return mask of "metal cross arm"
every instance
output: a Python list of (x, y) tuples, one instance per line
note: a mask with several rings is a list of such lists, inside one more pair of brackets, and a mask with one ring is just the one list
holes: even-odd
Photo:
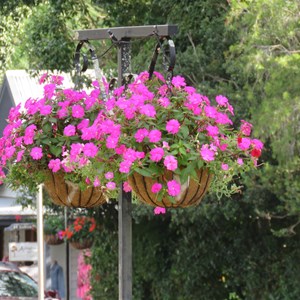
[(168, 25), (151, 25), (139, 26), (119, 27), (115, 27), (104, 29), (99, 29), (77, 30), (75, 32), (74, 39), (79, 41), (109, 39), (110, 37), (108, 31), (109, 31), (119, 40), (125, 38), (131, 39), (132, 38), (140, 38), (154, 35), (163, 36), (170, 36), (175, 35), (178, 31), (178, 25), (172, 25), (166, 24)]

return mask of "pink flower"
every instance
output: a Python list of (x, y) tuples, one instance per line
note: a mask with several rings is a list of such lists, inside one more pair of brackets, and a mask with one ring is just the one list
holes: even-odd
[(143, 141), (145, 137), (147, 137), (149, 133), (147, 129), (143, 128), (144, 129), (138, 129), (134, 136), (137, 142), (140, 143)]
[(40, 78), (39, 80), (39, 84), (43, 84), (44, 83), (48, 76), (48, 74), (47, 73), (43, 73)]
[(156, 215), (161, 214), (165, 214), (166, 212), (166, 208), (160, 207), (155, 207), (154, 210), (154, 214)]
[(40, 114), (43, 115), (47, 115), (51, 114), (52, 111), (52, 107), (49, 105), (45, 105), (41, 107), (40, 110)]
[(216, 96), (216, 102), (221, 106), (226, 106), (228, 102), (228, 100), (225, 96), (221, 95), (217, 95), (219, 96)]
[(83, 118), (84, 114), (84, 108), (80, 105), (74, 105), (72, 108), (72, 116), (75, 118)]
[(230, 124), (232, 125), (233, 123), (227, 115), (223, 113), (218, 112), (215, 119), (217, 120), (215, 121), (219, 124)]
[(258, 150), (262, 150), (264, 146), (264, 145), (261, 141), (257, 139), (253, 139), (251, 142), (251, 144), (253, 144), (255, 148), (260, 149)]
[(107, 179), (111, 179), (114, 178), (114, 173), (112, 172), (108, 172), (105, 174), (105, 178)]
[(168, 151), (170, 148), (168, 142), (163, 141), (163, 148), (166, 148)]
[(14, 154), (16, 150), (14, 146), (10, 146), (10, 147), (5, 148), (5, 154), (7, 159), (11, 158)]
[(90, 157), (94, 157), (96, 156), (98, 151), (98, 147), (93, 143), (88, 143), (84, 145), (83, 152), (85, 156)]
[(160, 141), (161, 139), (162, 134), (161, 131), (154, 129), (156, 130), (151, 130), (149, 133), (148, 137), (150, 142), (155, 143)]
[(154, 183), (151, 188), (152, 193), (158, 193), (162, 188), (162, 184), (158, 183)]
[(217, 113), (218, 113), (215, 107), (211, 106), (205, 106), (204, 110), (207, 117), (215, 119), (217, 117)]
[(106, 147), (110, 149), (112, 149), (116, 148), (117, 145), (119, 140), (119, 136), (111, 135), (107, 137), (106, 142)]
[(54, 96), (55, 88), (56, 90), (56, 85), (54, 84), (48, 84), (44, 86), (44, 94), (46, 98), (50, 99)]
[(180, 127), (180, 122), (179, 124), (178, 120), (172, 119), (173, 120), (169, 120), (166, 125), (166, 130), (169, 132), (167, 133), (175, 134), (179, 131)]
[(106, 187), (110, 190), (114, 190), (116, 187), (116, 183), (114, 182), (108, 182), (106, 185)]
[(181, 76), (174, 76), (172, 79), (172, 83), (174, 86), (174, 87), (178, 88), (186, 86), (185, 79)]
[(158, 99), (158, 103), (163, 107), (168, 107), (170, 105), (170, 101), (167, 97), (163, 97)]
[(157, 162), (161, 160), (164, 154), (164, 150), (162, 148), (158, 147), (159, 148), (155, 148), (151, 150), (149, 154), (150, 154), (150, 159), (155, 162)]
[(208, 135), (213, 137), (214, 136), (218, 135), (219, 133), (219, 128), (216, 126), (208, 125), (206, 128), (207, 132), (208, 130)]
[(177, 164), (177, 160), (173, 155), (169, 155), (165, 157), (164, 162), (164, 167), (165, 165), (167, 169), (173, 171), (176, 169), (177, 169), (178, 163)]
[(245, 150), (249, 149), (250, 145), (251, 145), (251, 141), (250, 138), (240, 138), (238, 141), (238, 146), (241, 150)]
[(165, 82), (164, 76), (160, 73), (156, 71), (153, 72), (153, 73), (157, 78), (163, 82)]
[(22, 150), (17, 153), (17, 157), (16, 161), (19, 162), (22, 160), (23, 155), (25, 151), (23, 150)]
[(171, 196), (175, 196), (179, 195), (181, 190), (181, 187), (180, 182), (179, 184), (176, 180), (172, 180), (167, 182), (167, 188), (168, 188), (167, 190), (169, 195)]
[(54, 173), (58, 171), (58, 169), (59, 171), (61, 167), (60, 164), (60, 159), (56, 158), (58, 159), (51, 159), (48, 164), (49, 169), (53, 171), (51, 172), (55, 172)]
[(130, 187), (128, 180), (127, 182), (126, 180), (123, 184), (123, 189), (125, 192), (129, 192), (132, 191), (131, 185)]
[(34, 160), (38, 160), (42, 158), (43, 154), (42, 152), (42, 148), (38, 147), (35, 147), (31, 149), (30, 155)]
[(100, 185), (100, 181), (98, 177), (96, 177), (93, 183), (94, 188), (95, 187), (99, 187)]
[(246, 136), (250, 136), (252, 127), (252, 123), (251, 125), (250, 123), (243, 120), (241, 120), (241, 124), (242, 122), (240, 129), (240, 130), (242, 133), (243, 134)]
[(127, 160), (124, 160), (124, 161), (120, 163), (119, 171), (122, 173), (129, 173), (130, 171), (131, 165), (132, 167), (132, 162)]
[(154, 106), (150, 104), (144, 104), (146, 105), (142, 105), (140, 109), (140, 113), (145, 115), (149, 117), (153, 117), (154, 118), (156, 114), (156, 111)]
[(239, 165), (243, 165), (244, 163), (242, 158), (238, 158), (237, 161), (237, 162)]
[(65, 136), (74, 136), (76, 132), (76, 127), (73, 125), (69, 125), (65, 127), (63, 133)]
[(222, 163), (221, 166), (222, 170), (227, 171), (229, 168), (228, 164)]
[(208, 161), (212, 161), (216, 158), (214, 158), (215, 154), (215, 151), (211, 150), (207, 144), (206, 144), (201, 147), (200, 154), (203, 160)]

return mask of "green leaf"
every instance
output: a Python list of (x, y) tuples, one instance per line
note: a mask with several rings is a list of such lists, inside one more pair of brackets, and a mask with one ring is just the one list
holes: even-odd
[(50, 152), (57, 157), (62, 153), (62, 148), (60, 147), (50, 146)]
[(186, 138), (187, 138), (189, 134), (189, 130), (187, 126), (184, 125), (180, 127), (180, 131), (185, 139)]
[(152, 177), (152, 173), (147, 169), (142, 169), (139, 168), (135, 169), (136, 172), (146, 177)]

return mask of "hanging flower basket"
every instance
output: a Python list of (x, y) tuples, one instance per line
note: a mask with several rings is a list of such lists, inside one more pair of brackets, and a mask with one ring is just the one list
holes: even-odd
[(83, 239), (85, 240), (75, 241), (71, 241), (70, 243), (73, 248), (78, 250), (82, 250), (91, 248), (93, 244), (93, 240), (91, 239)]
[(51, 245), (58, 245), (63, 244), (64, 241), (63, 240), (59, 238), (57, 234), (46, 234), (44, 235), (44, 239), (46, 243), (46, 244)]
[(52, 200), (55, 204), (64, 206), (73, 207), (77, 207), (88, 208), (102, 205), (106, 202), (106, 198), (103, 194), (100, 188), (93, 187), (89, 187), (84, 190), (81, 190), (78, 185), (75, 184), (66, 180), (62, 172), (55, 173), (48, 171), (47, 174), (47, 180), (43, 183)]
[(155, 183), (159, 182), (164, 183), (174, 180), (179, 181), (178, 177), (175, 173), (168, 171), (158, 178), (146, 177), (136, 172), (128, 179), (130, 185), (140, 201), (146, 204), (153, 206), (158, 206), (167, 208), (174, 207), (172, 208), (181, 207), (183, 208), (198, 205), (201, 201), (204, 196), (207, 192), (210, 186), (212, 178), (212, 175), (208, 173), (208, 169), (202, 169), (197, 172), (197, 180), (189, 176), (184, 184), (181, 184), (180, 190), (180, 194), (174, 197), (165, 196), (160, 200), (157, 194), (152, 192), (152, 187)]

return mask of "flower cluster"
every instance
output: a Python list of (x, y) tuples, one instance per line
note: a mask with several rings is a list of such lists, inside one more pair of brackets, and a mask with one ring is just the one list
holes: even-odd
[[(135, 172), (158, 180), (151, 187), (152, 193), (156, 194), (159, 200), (167, 195), (171, 199), (181, 194), (181, 186), (191, 178), (196, 178), (198, 170), (205, 168), (212, 175), (213, 181), (210, 189), (220, 195), (236, 192), (238, 188), (235, 184), (229, 185), (236, 176), (256, 166), (264, 144), (259, 140), (251, 137), (252, 125), (242, 119), (239, 130), (234, 130), (231, 118), (234, 114), (234, 110), (226, 97), (222, 95), (215, 96), (215, 104), (206, 96), (201, 94), (193, 87), (187, 86), (183, 77), (175, 75), (169, 83), (157, 71), (151, 80), (148, 72), (141, 72), (129, 85), (116, 88), (103, 99), (96, 81), (90, 92), (61, 88), (62, 78), (58, 76), (49, 77), (50, 83), (44, 86), (44, 96), (40, 99), (28, 99), (23, 109), (20, 105), (10, 111), (8, 124), (0, 141), (0, 179), (6, 177), (11, 186), (17, 188), (21, 185), (33, 188), (45, 179), (44, 170), (49, 169), (53, 172), (64, 172), (66, 178), (82, 187), (89, 186), (100, 187), (108, 196), (112, 196), (122, 182), (125, 192), (132, 190), (127, 180)], [(165, 177), (166, 172), (171, 172), (177, 175), (168, 180), (159, 180)], [(9, 173), (5, 175), (4, 168), (9, 168)]]
[(46, 215), (44, 219), (44, 234), (49, 235), (56, 235), (65, 228), (65, 221), (63, 217), (56, 215)]
[[(115, 129), (104, 123), (105, 119), (99, 96), (100, 90), (95, 86), (90, 92), (62, 88), (63, 77), (59, 76), (44, 76), (42, 79), (50, 82), (44, 86), (44, 97), (37, 99), (28, 99), (23, 108), (20, 104), (10, 110), (8, 118), (8, 124), (4, 130), (3, 136), (0, 140), (0, 182), (6, 177), (6, 181), (12, 188), (17, 189), (23, 186), (33, 190), (45, 180), (45, 170), (49, 169), (53, 172), (63, 172), (68, 180), (79, 185), (83, 188), (89, 185), (100, 186), (101, 177), (101, 187), (105, 191), (112, 189), (115, 185), (110, 180), (112, 175), (108, 167), (108, 163), (111, 158), (110, 150), (106, 148), (102, 154), (103, 134)], [(93, 182), (85, 174), (87, 170), (93, 170)], [(4, 169), (9, 169), (9, 174), (5, 174)]]
[(93, 239), (94, 231), (96, 228), (96, 222), (94, 218), (92, 217), (79, 216), (64, 230), (59, 231), (59, 235), (61, 239), (64, 239), (72, 241), (81, 241), (86, 239), (91, 240)]
[[(122, 87), (115, 89), (112, 97), (107, 101), (105, 110), (111, 113), (107, 115), (111, 122), (111, 126), (119, 129), (113, 134), (108, 134), (106, 138), (112, 141), (109, 146), (116, 154), (112, 168), (129, 177), (133, 172), (137, 172), (144, 176), (155, 178), (162, 176), (167, 172), (172, 172), (176, 174), (178, 179), (158, 181), (152, 185), (151, 191), (161, 198), (166, 194), (171, 197), (176, 197), (181, 191), (181, 184), (187, 181), (190, 176), (197, 176), (197, 169), (206, 168), (214, 177), (211, 189), (220, 194), (229, 194), (238, 188), (234, 185), (228, 186), (228, 184), (236, 175), (256, 166), (264, 144), (259, 140), (250, 138), (252, 125), (242, 119), (239, 130), (234, 130), (231, 118), (234, 114), (234, 110), (226, 97), (219, 94), (215, 99), (215, 105), (204, 95), (197, 92), (195, 88), (186, 85), (184, 78), (176, 75), (169, 84), (160, 73), (154, 72), (155, 77), (149, 81), (149, 72), (143, 72), (137, 76), (133, 83), (129, 84), (127, 89)], [(131, 189), (125, 183), (124, 190)]]

